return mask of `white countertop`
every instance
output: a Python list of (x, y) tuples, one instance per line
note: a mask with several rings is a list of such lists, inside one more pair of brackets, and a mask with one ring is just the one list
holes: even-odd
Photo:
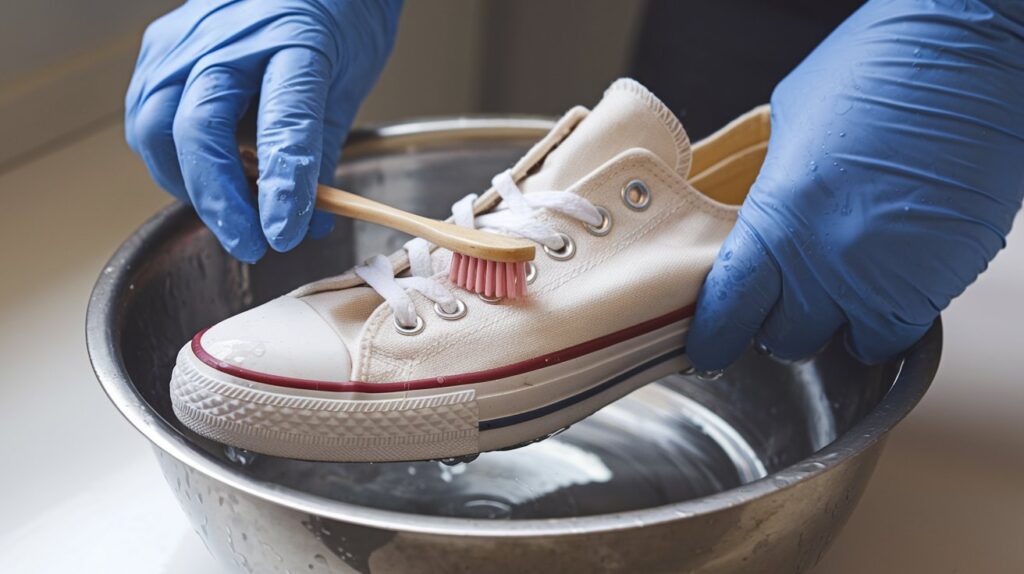
[[(134, 228), (169, 199), (154, 188), (143, 167), (123, 144), (120, 125), (112, 125), (0, 175), (0, 318), (0, 509), (0, 571), (16, 573), (173, 573), (212, 574), (220, 571), (179, 511), (145, 440), (123, 420), (105, 398), (89, 367), (84, 340), (84, 312), (92, 284), (109, 255)], [(1009, 245), (979, 282), (944, 315), (946, 346), (942, 367), (932, 391), (893, 436), (860, 508), (815, 574), (993, 572), (1024, 571), (1024, 375), (1024, 352), (1018, 348), (1024, 340), (1024, 225), (1020, 216)]]

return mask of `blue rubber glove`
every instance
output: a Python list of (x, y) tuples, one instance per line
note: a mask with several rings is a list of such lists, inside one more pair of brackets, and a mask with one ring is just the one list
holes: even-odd
[[(126, 97), (125, 133), (130, 147), (143, 159), (156, 182), (178, 199), (190, 203), (227, 250), (241, 261), (254, 262), (265, 253), (268, 244), (277, 251), (290, 250), (306, 236), (325, 236), (333, 226), (333, 216), (313, 210), (317, 181), (330, 182), (345, 137), (360, 103), (375, 82), (392, 47), (402, 0), (192, 0), (152, 23), (145, 34), (139, 58)], [(235, 134), (239, 118), (258, 101), (257, 146), (260, 170), (258, 201), (251, 195), (241, 167)]]
[(848, 346), (860, 360), (873, 364), (903, 351), (923, 335), (940, 312), (978, 276), (1001, 248), (1024, 195), (1024, 1), (872, 0), (849, 18), (775, 88), (772, 98), (772, 131), (766, 161), (702, 289), (687, 348), (697, 370), (717, 371), (734, 361), (752, 338), (779, 358), (798, 359), (816, 352), (845, 324)]

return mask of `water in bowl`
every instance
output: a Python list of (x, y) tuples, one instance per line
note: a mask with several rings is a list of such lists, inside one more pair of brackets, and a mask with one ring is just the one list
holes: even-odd
[(228, 457), (262, 479), (335, 500), (377, 508), (424, 515), (496, 519), (552, 518), (598, 514), (650, 507), (691, 499), (731, 488), (767, 475), (765, 463), (737, 430), (709, 408), (677, 391), (687, 378), (679, 375), (646, 387), (554, 437), (517, 449), (483, 454), (474, 461), (452, 465), (439, 461), (402, 463), (319, 463), (240, 455), (233, 449), (228, 449)]

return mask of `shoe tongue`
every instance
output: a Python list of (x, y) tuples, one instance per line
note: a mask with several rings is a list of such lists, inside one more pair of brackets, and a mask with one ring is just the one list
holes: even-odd
[(689, 172), (691, 152), (688, 138), (680, 122), (670, 110), (646, 88), (632, 79), (619, 79), (610, 86), (599, 103), (561, 143), (546, 156), (540, 170), (521, 183), (524, 192), (539, 190), (562, 190), (566, 189), (616, 155), (630, 148), (643, 148), (655, 154), (686, 180)]

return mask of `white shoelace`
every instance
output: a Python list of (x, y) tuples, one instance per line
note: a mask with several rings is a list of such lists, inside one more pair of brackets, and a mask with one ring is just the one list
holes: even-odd
[[(563, 236), (548, 224), (535, 218), (541, 208), (558, 212), (593, 226), (600, 225), (603, 218), (597, 208), (587, 200), (573, 193), (564, 191), (540, 191), (523, 194), (508, 170), (493, 177), (492, 184), (503, 201), (495, 210), (476, 216), (472, 210), (477, 194), (468, 195), (454, 204), (452, 208), (455, 223), (460, 226), (502, 232), (527, 239), (553, 250), (561, 250), (564, 246)], [(414, 290), (441, 307), (445, 313), (455, 313), (459, 304), (451, 289), (441, 282), (447, 274), (439, 275), (440, 270), (434, 270), (431, 254), (432, 244), (421, 238), (415, 238), (404, 244), (410, 263), (410, 276), (398, 277), (394, 275), (390, 261), (384, 255), (376, 255), (362, 265), (355, 267), (354, 272), (383, 297), (392, 310), (398, 323), (405, 328), (413, 328), (417, 323), (417, 315), (408, 291)]]

